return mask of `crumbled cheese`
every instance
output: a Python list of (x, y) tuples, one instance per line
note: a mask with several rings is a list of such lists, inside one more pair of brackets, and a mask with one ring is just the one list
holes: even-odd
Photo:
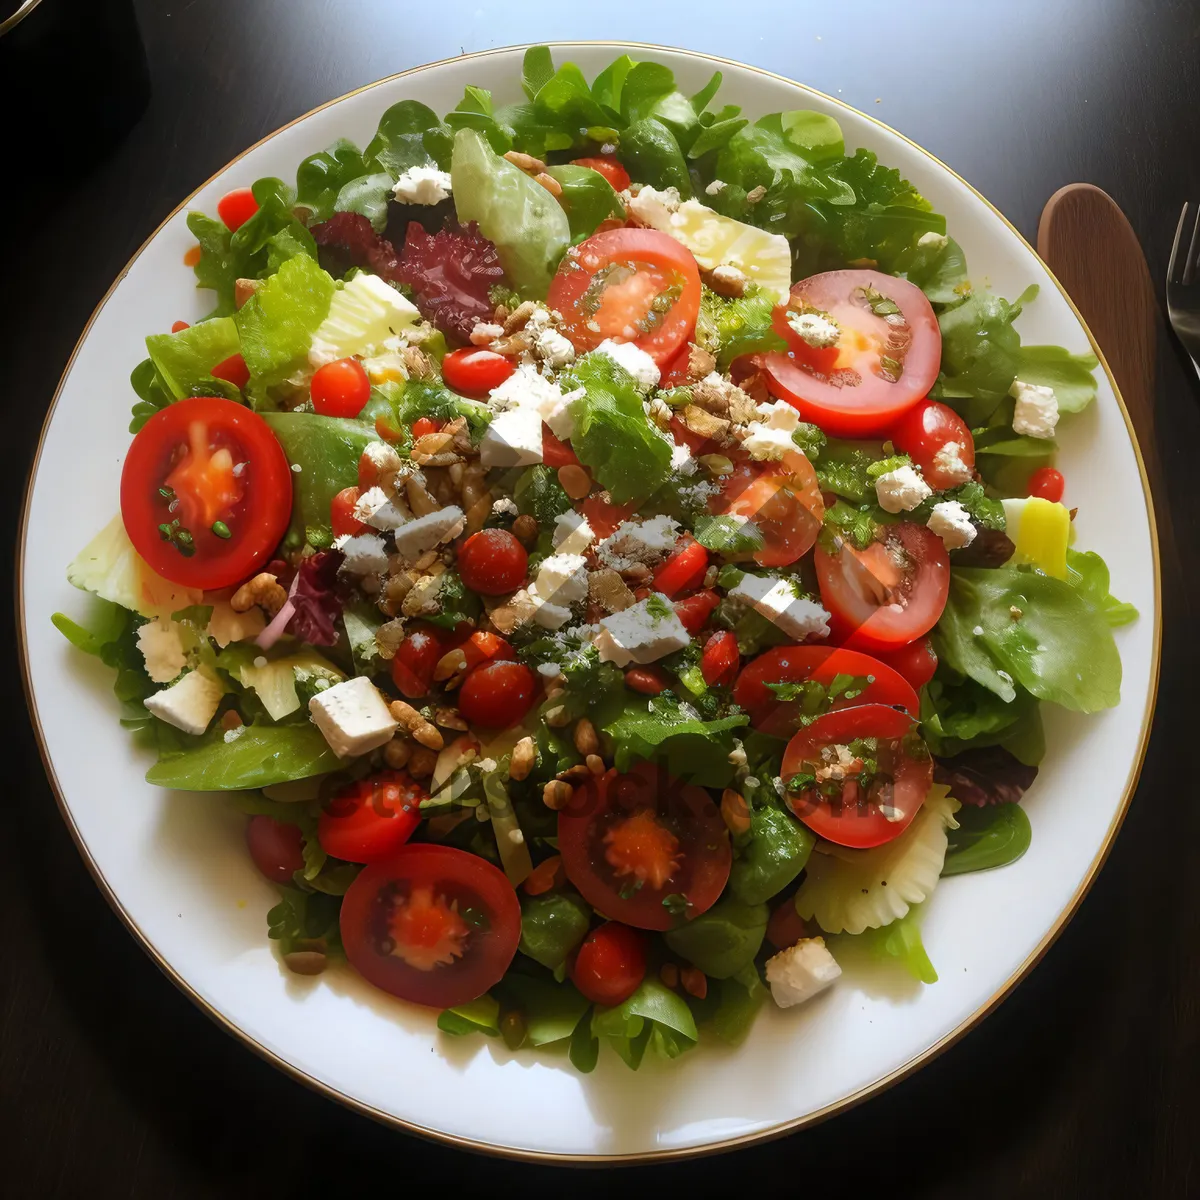
[(788, 313), (787, 321), (789, 326), (796, 335), (810, 346), (817, 349), (831, 348), (837, 344), (841, 335), (841, 329), (837, 322), (826, 313), (816, 312)]
[(727, 185), (725, 181), (719, 179), (715, 179), (706, 186), (705, 191), (706, 195), (714, 196), (718, 195)]
[(965, 462), (962, 456), (964, 446), (956, 441), (947, 441), (934, 455), (933, 466), (947, 482), (947, 486), (956, 486), (968, 482), (973, 476), (973, 468)]
[(621, 342), (607, 339), (598, 346), (594, 352), (604, 354), (631, 376), (639, 390), (648, 391), (658, 385), (660, 378), (660, 369), (651, 356), (631, 341)]
[(492, 507), (492, 513), (497, 516), (516, 516), (519, 511), (514, 501), (508, 497), (501, 497), (493, 502)]
[(225, 691), (224, 685), (203, 667), (189, 672), (169, 687), (146, 698), (145, 707), (161, 720), (189, 734), (199, 735), (204, 733), (216, 712)]
[(395, 532), (395, 548), (397, 553), (407, 559), (415, 558), (425, 551), (456, 537), (462, 532), (465, 522), (463, 511), (457, 506), (449, 506), (413, 520)]
[(1016, 379), (1009, 391), (1016, 401), (1012, 427), (1017, 434), (1044, 439), (1052, 438), (1059, 419), (1059, 409), (1056, 394), (1051, 387), (1026, 383)]
[(690, 476), (695, 474), (698, 468), (697, 464), (691, 451), (687, 445), (672, 441), (671, 448), (671, 469), (682, 475)]
[(578, 554), (560, 552), (543, 559), (536, 580), (531, 589), (542, 600), (565, 606), (585, 599), (588, 593), (588, 581), (585, 557)]
[(631, 214), (641, 224), (656, 228), (670, 220), (670, 216), (678, 211), (682, 201), (678, 189), (673, 186), (660, 190), (646, 185), (639, 189), (638, 193), (627, 201), (627, 206)]
[(551, 680), (557, 678), (562, 672), (560, 664), (553, 662), (540, 663), (537, 669), (538, 673), (546, 679)]
[(772, 429), (781, 430), (790, 434), (796, 431), (800, 424), (800, 413), (794, 406), (782, 400), (777, 400), (770, 404), (759, 404), (755, 405), (758, 418), (758, 422)]
[(574, 423), (570, 413), (570, 403), (582, 392), (575, 392), (564, 395), (557, 383), (541, 375), (532, 365), (522, 365), (489, 395), (489, 407), (496, 412), (525, 409), (535, 411), (557, 437), (566, 441), (574, 435)]
[(435, 167), (421, 166), (414, 166), (409, 168), (401, 175), (392, 189), (394, 197), (403, 203), (426, 205), (436, 204), (447, 199), (451, 195), (452, 185), (450, 174)]
[[(531, 591), (525, 594), (527, 601), (533, 604), (533, 621), (541, 627), (554, 631), (559, 629), (571, 619), (571, 612), (570, 607), (545, 600), (535, 592)], [(514, 603), (517, 597), (513, 596)]]
[(479, 447), (481, 464), (486, 468), (527, 466), (543, 462), (542, 416), (533, 408), (519, 408), (497, 413), (489, 424)]
[(944, 501), (934, 506), (927, 524), (930, 529), (941, 538), (947, 550), (951, 550), (966, 547), (975, 539), (976, 530), (966, 509), (957, 501)]
[(850, 770), (858, 760), (844, 744), (826, 745), (821, 751), (822, 765), (814, 771), (814, 777), (820, 782), (843, 781)]
[(892, 514), (915, 509), (932, 494), (932, 490), (914, 467), (910, 465), (905, 465), (877, 477), (875, 484), (876, 493), (879, 505), (885, 511)]
[(479, 346), (486, 346), (493, 341), (503, 336), (504, 332), (503, 326), (495, 323), (477, 322), (471, 331), (470, 340), (471, 344)]
[(571, 510), (556, 517), (552, 538), (552, 544), (557, 551), (564, 554), (583, 554), (595, 539), (595, 535), (584, 514)]
[(748, 433), (741, 443), (741, 447), (756, 461), (776, 461), (797, 448), (790, 432), (758, 422), (754, 422), (746, 426)]
[(396, 530), (411, 520), (411, 513), (402, 501), (388, 496), (381, 487), (372, 487), (360, 495), (353, 510), (353, 518), (378, 530)]
[(819, 604), (798, 594), (793, 581), (772, 576), (759, 576), (747, 574), (727, 592), (730, 598), (744, 601), (773, 623), (784, 633), (799, 640), (808, 636), (827, 637), (829, 632), (828, 625), (830, 614)]
[(768, 960), (765, 967), (765, 976), (777, 1005), (786, 1008), (802, 1003), (829, 987), (841, 974), (841, 969), (827, 948), (822, 937), (803, 938), (793, 946), (778, 953)]
[(383, 538), (373, 532), (354, 535), (342, 535), (334, 540), (334, 548), (341, 551), (344, 557), (340, 569), (348, 574), (361, 576), (385, 571), (388, 566), (388, 557)]
[(365, 676), (356, 676), (317, 693), (309, 702), (310, 715), (334, 753), (342, 758), (366, 754), (390, 741), (398, 726), (378, 688)]
[(138, 629), (136, 637), (138, 647), (144, 659), (147, 673), (152, 681), (158, 683), (169, 683), (177, 677), (186, 665), (186, 657), (180, 635), (180, 627), (177, 622), (160, 618), (141, 625)]
[(646, 664), (687, 646), (691, 639), (675, 612), (670, 600), (658, 592), (622, 611), (603, 618), (600, 623), (600, 631), (595, 640), (601, 661), (614, 663), (623, 668), (631, 663)]
[(567, 337), (552, 327), (546, 327), (538, 332), (533, 343), (533, 352), (537, 358), (550, 368), (557, 369), (568, 365), (575, 360), (575, 347)]
[(644, 520), (634, 519), (623, 521), (612, 534), (597, 546), (597, 557), (605, 565), (619, 571), (638, 563), (653, 565), (662, 560), (675, 546), (679, 533), (679, 525), (673, 518), (663, 515)]

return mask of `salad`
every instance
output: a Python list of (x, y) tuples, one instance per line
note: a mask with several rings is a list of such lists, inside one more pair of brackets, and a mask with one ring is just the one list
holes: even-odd
[(1009, 302), (974, 280), (944, 220), (908, 182), (866, 150), (849, 151), (833, 117), (805, 109), (752, 118), (716, 101), (722, 75), (687, 97), (664, 65), (620, 57), (592, 81), (539, 46), (524, 56), (523, 102), (501, 105), (474, 86), (445, 118), (411, 99), (389, 107), (365, 150), (343, 139), (300, 163), (294, 184), (265, 177), (188, 216), (196, 283), (216, 297), (210, 317), (146, 337), (116, 515), (68, 567), (69, 581), (96, 597), (86, 619), (52, 618), (74, 645), (114, 666), (124, 725), (157, 753), (146, 779), (165, 788), (223, 792), (246, 816), (247, 854), (280, 891), (266, 928), (287, 970), (315, 975), (339, 959), (388, 994), (436, 1009), (445, 1034), (502, 1036), (510, 1047), (557, 1048), (588, 1072), (605, 1043), (634, 1069), (651, 1050), (671, 1059), (708, 1036), (737, 1044), (766, 1000), (791, 1008), (837, 983), (839, 954), (856, 946), (936, 982), (920, 933), (921, 912), (943, 876), (1005, 865), (1023, 854), (1032, 833), (1020, 802), (1044, 755), (1043, 703), (1089, 713), (1118, 703), (1121, 668), (1112, 630), (1137, 614), (1111, 595), (1104, 561), (1076, 546), (1053, 436), (1095, 397), (1095, 358), (1023, 343), (1014, 322), (1037, 288)]

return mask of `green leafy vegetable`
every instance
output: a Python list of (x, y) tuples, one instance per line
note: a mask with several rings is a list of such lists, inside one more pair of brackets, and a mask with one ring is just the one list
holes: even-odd
[(706, 911), (664, 934), (664, 940), (672, 951), (715, 979), (729, 978), (752, 963), (763, 941), (770, 912), (765, 903), (748, 903), (734, 895), (726, 895)]
[(611, 494), (614, 503), (643, 502), (663, 485), (670, 473), (671, 446), (649, 421), (632, 378), (606, 354), (591, 353), (580, 360), (569, 374), (569, 387), (584, 389), (584, 394), (571, 403), (576, 432), (571, 445), (581, 461)]
[(453, 162), (451, 171), (455, 204), (460, 221), (476, 221), (482, 234), (495, 243), (506, 276), (520, 294), (532, 298), (544, 298), (560, 259), (572, 240), (567, 216), (548, 191), (511, 163), (496, 154), (475, 130), (461, 129), (455, 136)]
[(964, 806), (957, 815), (959, 827), (950, 831), (947, 851), (942, 876), (971, 872), (1009, 864), (1022, 856), (1031, 842), (1031, 827), (1024, 809), (1017, 803), (1005, 803), (982, 807)]
[(753, 285), (741, 298), (724, 299), (707, 287), (702, 289), (700, 310), (697, 318), (696, 342), (717, 358), (719, 370), (726, 371), (733, 360), (741, 355), (786, 349), (786, 343), (773, 328), (771, 317), (778, 298)]
[[(993, 691), (970, 678), (953, 681), (943, 678), (944, 672), (939, 672), (939, 676), (930, 682), (922, 692), (921, 718), (923, 735), (932, 752), (940, 757), (949, 757), (971, 748), (1002, 745), (1033, 766), (1040, 761), (1039, 747), (1044, 749), (1044, 739), (1040, 737), (1041, 724), (1037, 700), (1023, 688), (1017, 689), (1013, 700), (1007, 701)], [(1029, 749), (1037, 756), (1030, 762)], [(1026, 748), (1026, 753), (1017, 753), (1020, 748)]]
[(296, 950), (319, 948), (327, 954), (341, 953), (341, 944), (338, 920), (340, 911), (340, 898), (286, 886), (280, 888), (280, 902), (267, 913), (269, 938), (280, 942), (281, 953), (286, 954)]
[(624, 220), (625, 212), (624, 207), (610, 183), (598, 172), (586, 167), (568, 164), (549, 167), (547, 173), (560, 183), (563, 193), (558, 199), (569, 221), (571, 244), (577, 244), (593, 234), (601, 223), (610, 217)]
[(919, 927), (920, 905), (913, 905), (906, 915), (881, 928), (869, 929), (857, 935), (845, 935), (866, 948), (876, 958), (882, 960), (894, 960), (904, 967), (916, 980), (925, 984), (937, 983), (938, 976), (924, 948)]
[(452, 629), (463, 622), (474, 621), (482, 611), (482, 604), (477, 594), (467, 589), (457, 571), (449, 570), (442, 575), (442, 583), (437, 596), (439, 611), (424, 618), (430, 623), (443, 628)]
[(740, 849), (731, 869), (729, 887), (734, 896), (747, 905), (761, 904), (787, 887), (805, 867), (815, 842), (815, 837), (804, 825), (772, 804), (752, 810), (749, 841)]
[(957, 242), (948, 237), (944, 243), (923, 246), (918, 243), (896, 261), (896, 269), (924, 291), (931, 303), (946, 305), (958, 303), (970, 291), (965, 255)]
[(513, 499), (520, 513), (533, 515), (542, 527), (552, 526), (556, 516), (571, 510), (573, 504), (559, 483), (554, 468), (539, 464), (526, 469), (518, 480), (514, 489)]
[(498, 1001), (488, 994), (471, 1001), (440, 1012), (437, 1021), (438, 1029), (452, 1036), (462, 1036), (478, 1033), (491, 1037), (498, 1036), (500, 1010)]
[(86, 623), (79, 623), (61, 613), (52, 614), (52, 623), (72, 645), (86, 653), (100, 658), (105, 665), (116, 669), (114, 692), (121, 703), (137, 705), (140, 713), (141, 701), (157, 689), (146, 672), (144, 659), (137, 645), (137, 631), (143, 622), (140, 617), (117, 604), (98, 598), (92, 598)]
[(1099, 366), (1097, 357), (1091, 353), (1075, 355), (1058, 345), (1021, 346), (1017, 375), (1023, 382), (1050, 387), (1054, 390), (1060, 414), (1081, 412), (1095, 397), (1098, 386), (1093, 372)]
[(353, 212), (365, 216), (377, 233), (383, 233), (387, 223), (388, 206), (395, 181), (391, 175), (385, 172), (361, 176), (347, 182), (336, 197), (334, 208), (336, 212)]
[(243, 732), (228, 743), (219, 725), (198, 738), (187, 738), (183, 749), (166, 754), (146, 772), (146, 781), (160, 786), (192, 791), (245, 790), (325, 773), (339, 768), (339, 761), (317, 728), (306, 721), (297, 724), (245, 726)]
[(1130, 623), (1138, 617), (1138, 611), (1134, 605), (1116, 599), (1109, 591), (1110, 574), (1106, 564), (1099, 554), (1090, 551), (1083, 552), (1068, 548), (1066, 554), (1068, 573), (1068, 581), (1104, 618), (1110, 626), (1117, 627)]
[(530, 975), (510, 971), (496, 990), (501, 992), (507, 1004), (512, 1004), (520, 1013), (525, 1027), (525, 1043), (534, 1047), (554, 1044), (571, 1038), (590, 1005), (570, 982), (560, 983), (540, 975)]
[(324, 222), (335, 212), (337, 199), (347, 185), (368, 173), (362, 154), (355, 145), (344, 138), (340, 138), (326, 149), (314, 154), (303, 160), (297, 170), (296, 205), (308, 211), (310, 223)]
[[(146, 340), (147, 349), (160, 381), (175, 399), (197, 394), (196, 389), (212, 382), (211, 368), (240, 351), (240, 345), (237, 326), (231, 317), (219, 317), (199, 322), (177, 333), (150, 335)], [(211, 395), (211, 387), (203, 387)]]
[(593, 1036), (606, 1040), (630, 1068), (636, 1070), (640, 1065), (648, 1046), (652, 1045), (662, 1057), (673, 1058), (695, 1045), (698, 1035), (694, 1019), (686, 1001), (654, 978), (646, 978), (633, 995), (621, 1005), (609, 1008), (596, 1008), (592, 1015), (591, 1030)]
[(674, 133), (661, 121), (654, 118), (647, 118), (630, 124), (621, 134), (620, 157), (631, 177), (646, 185), (661, 189), (675, 187), (683, 199), (691, 198), (693, 191), (686, 160)]
[(718, 1001), (710, 1019), (711, 1029), (719, 1039), (728, 1045), (737, 1046), (744, 1040), (768, 994), (756, 966), (752, 963), (730, 977), (715, 981), (715, 985)]
[(435, 164), (443, 170), (449, 169), (452, 143), (450, 131), (432, 110), (417, 101), (404, 100), (388, 108), (380, 119), (376, 134), (365, 150), (365, 166), (382, 170), (397, 178), (412, 166)]
[(560, 892), (550, 892), (535, 896), (522, 895), (522, 914), (520, 951), (550, 970), (555, 970), (562, 965), (570, 954), (582, 941), (587, 932), (591, 915), (589, 906), (576, 893)]
[(760, 549), (764, 543), (763, 535), (753, 521), (741, 519), (732, 514), (720, 515), (702, 514), (696, 518), (693, 530), (696, 540), (707, 549), (716, 553), (732, 556), (744, 554)]

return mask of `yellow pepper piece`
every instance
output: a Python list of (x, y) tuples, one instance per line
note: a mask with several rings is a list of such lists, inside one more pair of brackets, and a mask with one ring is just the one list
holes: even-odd
[(1010, 528), (1009, 535), (1016, 547), (1014, 558), (1018, 561), (1031, 563), (1046, 574), (1059, 579), (1067, 579), (1066, 552), (1070, 540), (1071, 524), (1069, 511), (1063, 504), (1048, 501), (1039, 497), (1031, 497), (1023, 502), (1015, 532)]

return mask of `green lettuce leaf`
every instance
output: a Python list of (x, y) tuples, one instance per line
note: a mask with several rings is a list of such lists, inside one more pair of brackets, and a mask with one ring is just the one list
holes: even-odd
[(592, 353), (580, 360), (573, 368), (563, 389), (582, 387), (585, 393), (571, 404), (576, 433), (571, 444), (582, 463), (590, 468), (595, 478), (611, 493), (614, 503), (642, 502), (659, 489), (670, 475), (670, 445), (649, 421), (632, 378), (606, 354)]
[(786, 344), (773, 328), (771, 318), (777, 299), (753, 285), (742, 298), (724, 299), (706, 287), (702, 289), (701, 305), (696, 328), (696, 341), (717, 358), (719, 370), (726, 371), (733, 360), (741, 355), (786, 349)]
[(1021, 346), (1016, 377), (1027, 383), (1051, 387), (1055, 392), (1060, 414), (1081, 412), (1096, 396), (1097, 382), (1094, 373), (1099, 364), (1098, 359), (1091, 353), (1075, 355), (1058, 345)]
[(486, 994), (459, 1006), (443, 1010), (438, 1016), (437, 1025), (439, 1030), (452, 1036), (464, 1036), (469, 1034), (480, 1033), (488, 1037), (498, 1036), (500, 1011), (498, 1000)]
[(335, 210), (338, 197), (350, 182), (368, 174), (363, 155), (355, 145), (344, 138), (340, 138), (325, 150), (316, 153), (303, 160), (297, 170), (296, 205), (308, 211), (310, 223), (327, 221)]
[(931, 303), (941, 305), (958, 304), (970, 290), (965, 254), (957, 242), (948, 237), (944, 245), (914, 245), (897, 259), (895, 266), (897, 272), (922, 289)]
[(521, 899), (522, 913), (520, 951), (549, 970), (555, 970), (562, 965), (587, 934), (592, 909), (574, 892), (549, 892), (536, 896), (523, 895)]
[(978, 807), (964, 805), (957, 814), (958, 828), (949, 831), (947, 852), (941, 876), (971, 872), (1006, 865), (1020, 858), (1030, 846), (1031, 829), (1028, 817), (1021, 806), (1014, 802)]
[(893, 960), (903, 966), (913, 978), (924, 984), (937, 983), (938, 976), (924, 948), (919, 927), (921, 905), (913, 905), (906, 915), (881, 928), (868, 929), (857, 935), (840, 935), (833, 941), (835, 950), (839, 943), (848, 940), (867, 949), (872, 956), (880, 960)]
[(729, 888), (734, 897), (749, 905), (761, 904), (785, 889), (804, 869), (815, 843), (815, 837), (800, 821), (771, 804), (752, 810), (749, 840), (739, 848), (730, 873)]
[(449, 170), (452, 144), (450, 129), (425, 105), (413, 100), (403, 100), (388, 108), (381, 117), (376, 133), (364, 152), (365, 165), (368, 171), (381, 170), (396, 178), (412, 166), (433, 164), (444, 170)]
[(589, 168), (570, 164), (548, 167), (548, 173), (563, 186), (559, 202), (568, 218), (571, 244), (577, 244), (592, 235), (604, 220), (615, 217), (623, 221), (625, 217), (624, 207), (610, 183), (598, 172)]
[(51, 618), (53, 624), (73, 646), (87, 654), (97, 657), (106, 665), (115, 669), (114, 692), (121, 703), (136, 706), (138, 714), (145, 714), (140, 703), (157, 688), (146, 673), (145, 662), (137, 643), (137, 630), (144, 621), (138, 615), (112, 602), (93, 596), (86, 618), (79, 623), (62, 613), (54, 613)]
[(243, 732), (231, 742), (224, 741), (224, 732), (218, 725), (201, 737), (181, 739), (185, 748), (168, 753), (146, 772), (146, 781), (159, 786), (192, 791), (245, 790), (312, 776), (338, 769), (340, 762), (316, 727), (306, 720), (297, 724), (245, 726)]
[(751, 965), (762, 944), (770, 914), (766, 903), (748, 903), (728, 893), (709, 909), (664, 933), (664, 941), (672, 951), (714, 979), (728, 978)]
[(211, 368), (240, 351), (240, 342), (237, 325), (231, 317), (217, 317), (197, 323), (177, 333), (151, 335), (146, 338), (147, 349), (159, 379), (173, 398), (178, 399), (196, 394), (212, 383)]
[(525, 1030), (524, 1044), (536, 1047), (558, 1043), (571, 1038), (591, 1005), (570, 982), (559, 982), (540, 975), (531, 975), (510, 971), (497, 989), (503, 996), (507, 1006), (515, 1008), (520, 1013)]
[(1108, 567), (1099, 554), (1090, 551), (1083, 552), (1068, 548), (1066, 554), (1068, 573), (1068, 582), (1080, 592), (1094, 608), (1099, 611), (1110, 626), (1117, 627), (1130, 623), (1138, 617), (1138, 611), (1134, 605), (1119, 600), (1112, 596), (1109, 590), (1110, 577)]
[(993, 691), (970, 678), (953, 680), (944, 678), (945, 672), (940, 672), (921, 692), (921, 713), (922, 733), (932, 752), (939, 757), (951, 757), (968, 749), (1001, 745), (1029, 765), (1038, 765), (1044, 750), (1038, 701), (1023, 688), (1016, 688), (1013, 701), (1007, 701)]
[(342, 949), (339, 929), (340, 898), (302, 890), (298, 888), (283, 886), (280, 890), (280, 902), (267, 912), (268, 938), (280, 942), (280, 952), (285, 955), (297, 949), (310, 949), (317, 945), (328, 955), (340, 955)]

